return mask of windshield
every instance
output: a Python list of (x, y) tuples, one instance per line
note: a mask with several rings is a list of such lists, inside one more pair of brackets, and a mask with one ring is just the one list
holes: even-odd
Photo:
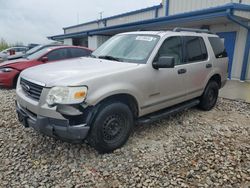
[(124, 35), (118, 35), (113, 37), (106, 42), (95, 51), (92, 54), (93, 57), (107, 59), (116, 61), (120, 61), (145, 64), (151, 53), (154, 48), (159, 40), (160, 37), (156, 35), (145, 35), (131, 34), (128, 34)]
[(25, 57), (29, 56), (29, 55), (34, 53), (40, 49), (41, 47), (42, 49), (42, 45), (39, 45), (31, 49), (26, 52)]
[(26, 58), (30, 60), (38, 59), (39, 58), (47, 52), (50, 50), (48, 48), (44, 48), (44, 49), (38, 51), (32, 54), (27, 56)]

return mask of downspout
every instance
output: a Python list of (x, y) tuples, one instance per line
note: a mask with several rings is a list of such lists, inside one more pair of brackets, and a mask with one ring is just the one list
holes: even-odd
[(169, 1), (171, 0), (166, 0), (165, 9), (165, 16), (169, 16), (169, 6), (170, 2)]
[(227, 18), (233, 22), (247, 29), (248, 33), (247, 34), (247, 38), (246, 42), (244, 55), (242, 67), (241, 72), (241, 76), (240, 80), (243, 81), (247, 80), (246, 79), (246, 76), (248, 64), (249, 57), (250, 43), (250, 26), (249, 26), (246, 24), (240, 21), (234, 17), (232, 13), (232, 9), (228, 9), (227, 12)]

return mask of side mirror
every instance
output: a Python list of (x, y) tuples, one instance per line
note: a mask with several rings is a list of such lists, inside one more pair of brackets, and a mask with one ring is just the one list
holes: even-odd
[(42, 56), (41, 61), (44, 63), (48, 62), (48, 57), (43, 57)]
[(157, 62), (153, 62), (153, 68), (157, 69), (162, 68), (174, 68), (175, 64), (175, 59), (174, 57), (166, 56), (163, 56), (159, 57), (159, 58)]

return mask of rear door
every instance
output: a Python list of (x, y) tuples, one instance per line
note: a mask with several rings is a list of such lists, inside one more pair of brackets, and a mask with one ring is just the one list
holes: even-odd
[(203, 37), (197, 36), (185, 36), (183, 37), (184, 43), (184, 56), (185, 68), (186, 72), (184, 73), (185, 75), (185, 81), (187, 99), (192, 99), (192, 98), (200, 96), (202, 93), (206, 84), (206, 81), (208, 76), (212, 70), (213, 65), (211, 61), (208, 57), (208, 54), (206, 46)]

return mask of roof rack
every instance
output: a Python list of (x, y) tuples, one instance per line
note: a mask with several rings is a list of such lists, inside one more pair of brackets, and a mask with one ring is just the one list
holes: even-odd
[(176, 27), (178, 28), (174, 28), (173, 31), (175, 32), (179, 32), (183, 31), (192, 32), (201, 33), (214, 34), (214, 33), (206, 29), (196, 29), (188, 28), (184, 28)]

